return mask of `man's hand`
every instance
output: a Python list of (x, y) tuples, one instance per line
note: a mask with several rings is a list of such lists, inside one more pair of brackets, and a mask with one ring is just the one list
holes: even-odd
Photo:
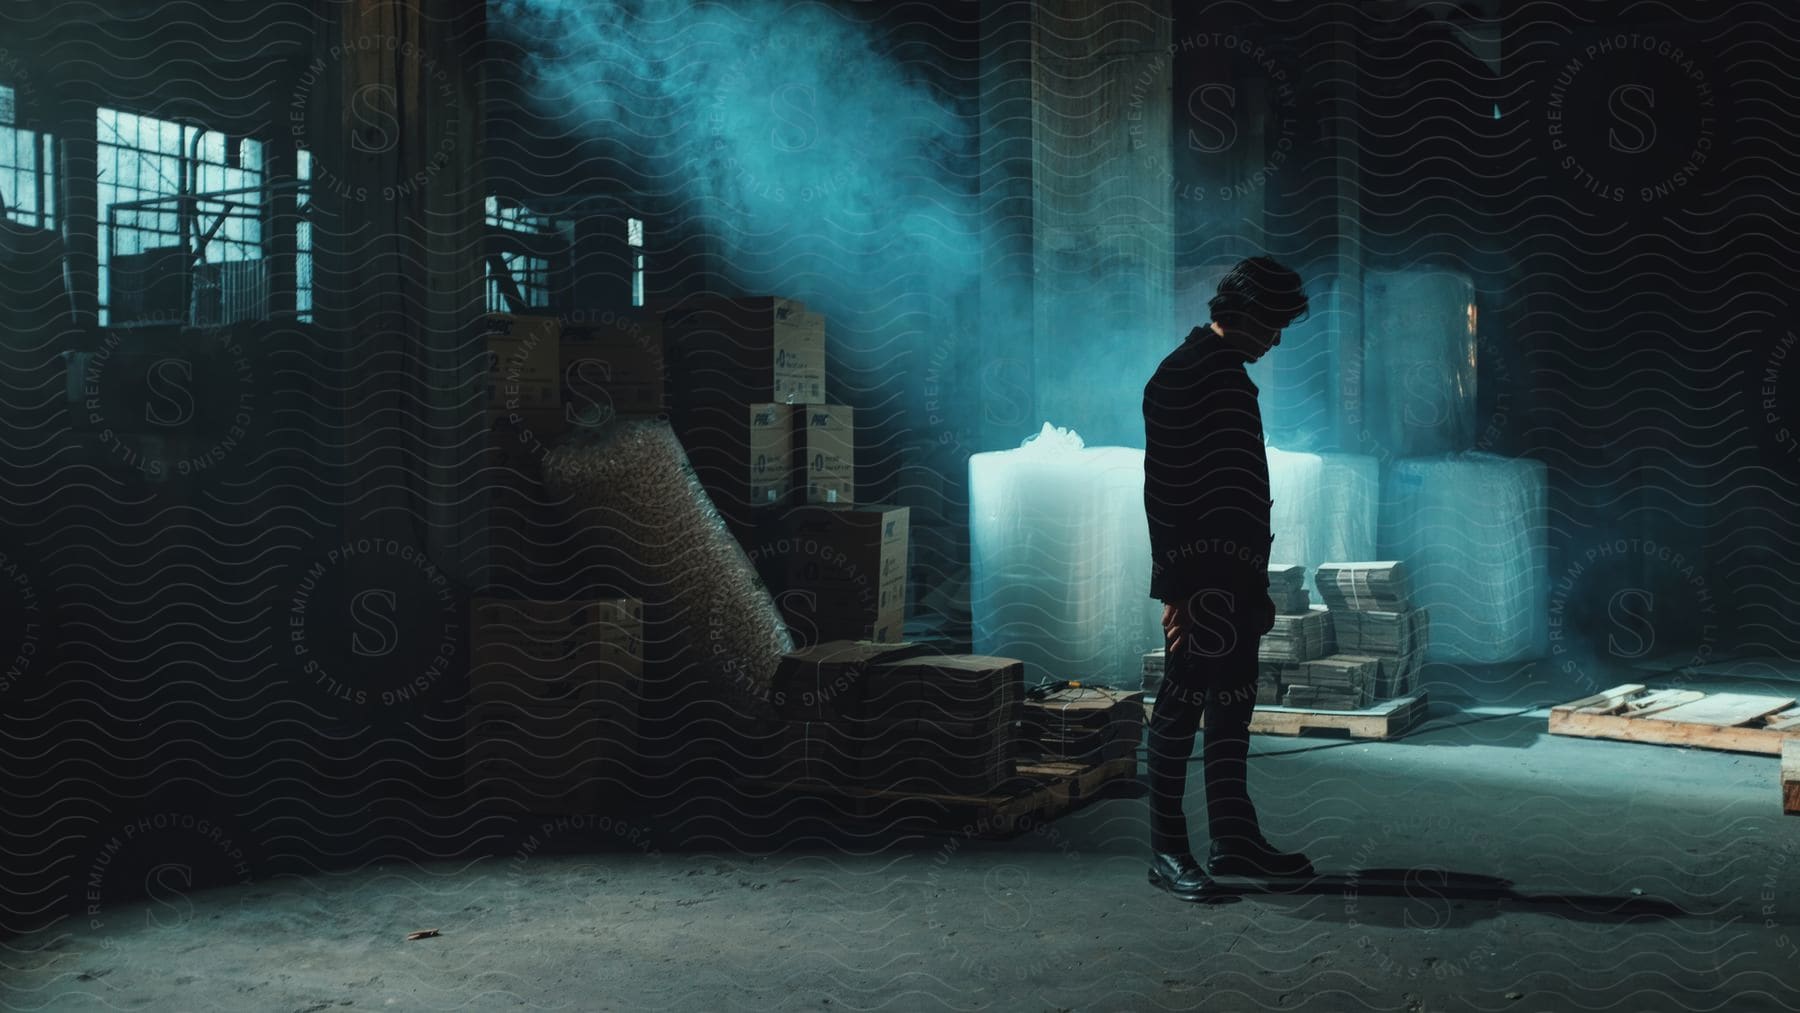
[[(1166, 602), (1162, 617), (1167, 652), (1172, 653), (1191, 641), (1197, 626), (1203, 623), (1214, 628), (1213, 636), (1206, 638), (1228, 651), (1235, 646), (1239, 636), (1259, 638), (1273, 628), (1277, 612), (1275, 604), (1264, 587), (1248, 592), (1233, 593), (1210, 589), (1201, 591), (1180, 602)], [(1201, 602), (1211, 598), (1231, 611), (1229, 616), (1209, 608), (1202, 610)]]
[(1183, 609), (1172, 603), (1165, 603), (1162, 619), (1162, 626), (1165, 632), (1165, 641), (1168, 653), (1172, 653), (1179, 648), (1184, 632), (1184, 625), (1182, 615)]
[(1184, 599), (1165, 604), (1163, 623), (1168, 654), (1184, 649), (1205, 652), (1208, 656), (1221, 656), (1235, 648), (1240, 637), (1240, 622), (1234, 619), (1243, 597), (1221, 588), (1208, 588), (1196, 592)]

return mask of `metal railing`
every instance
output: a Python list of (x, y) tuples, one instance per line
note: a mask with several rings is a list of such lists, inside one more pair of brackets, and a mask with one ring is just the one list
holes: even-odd
[[(286, 289), (284, 304), (292, 307), (296, 277), (311, 274), (298, 262), (279, 280), (271, 269), (271, 249), (279, 226), (297, 233), (289, 245), (296, 262), (308, 260), (311, 251), (300, 223), (307, 213), (307, 184), (289, 183), (195, 194), (171, 195), (115, 204), (108, 211), (106, 231), (106, 302), (109, 326), (176, 323), (210, 326), (265, 319), (272, 315), (272, 286), (280, 282)], [(294, 219), (284, 226), (276, 221), (278, 198), (293, 196)]]

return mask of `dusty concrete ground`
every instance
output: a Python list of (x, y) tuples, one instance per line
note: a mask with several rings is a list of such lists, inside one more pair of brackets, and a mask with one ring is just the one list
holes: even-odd
[[(1271, 838), (1307, 849), (1330, 879), (1296, 895), (1246, 890), (1215, 905), (1182, 904), (1144, 883), (1145, 809), (1142, 797), (1107, 799), (1024, 838), (999, 843), (878, 834), (853, 847), (806, 840), (756, 855), (724, 837), (729, 821), (699, 815), (667, 827), (605, 826), (617, 846), (601, 853), (553, 854), (555, 838), (574, 830), (544, 821), (500, 856), (260, 882), (163, 901), (109, 907), (97, 930), (78, 920), (7, 945), (0, 994), (6, 1009), (445, 1010), (480, 1009), (655, 1010), (1689, 1010), (1800, 1010), (1800, 818), (1780, 815), (1775, 759), (1546, 736), (1543, 715), (1438, 709), (1427, 729), (1400, 743), (1354, 744), (1258, 737), (1252, 784)], [(437, 927), (442, 936), (407, 943), (406, 932)], [(662, 847), (663, 839), (696, 841), (691, 851)]]

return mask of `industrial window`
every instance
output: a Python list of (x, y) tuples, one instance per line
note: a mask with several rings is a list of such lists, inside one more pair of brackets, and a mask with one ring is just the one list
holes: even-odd
[(485, 221), (490, 231), (495, 229), (518, 234), (519, 246), (505, 248), (492, 255), (499, 263), (490, 262), (486, 276), (486, 306), (489, 311), (503, 312), (513, 308), (507, 296), (509, 285), (525, 307), (543, 307), (549, 305), (551, 293), (551, 265), (548, 257), (533, 254), (523, 247), (529, 244), (529, 237), (556, 235), (558, 231), (553, 221), (547, 216), (537, 214), (512, 201), (489, 195), (485, 205)]
[(296, 199), (295, 248), (295, 265), (294, 278), (296, 315), (299, 322), (311, 322), (313, 318), (313, 270), (314, 264), (310, 198), (310, 181), (312, 170), (312, 157), (309, 150), (302, 148), (296, 151), (295, 175), (299, 183)]
[[(192, 319), (201, 324), (215, 321), (212, 314), (190, 318), (199, 304), (179, 305), (167, 293), (192, 289), (196, 301), (204, 291), (228, 288), (262, 299), (263, 171), (262, 142), (229, 136), (197, 126), (102, 108), (97, 113), (98, 212), (102, 233), (99, 252), (100, 323), (112, 324), (114, 281), (129, 282), (118, 290), (132, 292), (134, 319)], [(258, 262), (248, 270), (208, 269), (207, 265), (238, 264)], [(127, 278), (114, 279), (113, 268), (129, 264)], [(183, 285), (159, 287), (168, 277), (176, 277)], [(204, 245), (204, 253), (195, 266), (193, 251)]]
[(644, 225), (642, 220), (630, 217), (627, 221), (627, 241), (632, 250), (633, 263), (632, 276), (632, 306), (640, 307), (644, 304), (645, 288)]
[(55, 227), (54, 147), (50, 135), (21, 128), (22, 115), (18, 109), (16, 90), (0, 84), (0, 202), (4, 217), (24, 225), (47, 229)]

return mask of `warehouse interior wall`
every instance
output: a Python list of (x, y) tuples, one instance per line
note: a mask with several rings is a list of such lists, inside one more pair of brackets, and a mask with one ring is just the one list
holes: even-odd
[[(1662, 7), (1621, 6), (1607, 33), (1566, 27), (1526, 0), (1478, 10), (1427, 5), (1265, 3), (1256, 22), (1199, 5), (1146, 3), (1110, 49), (1067, 53), (1044, 39), (1109, 15), (1101, 3), (823, 6), (685, 5), (637, 50), (664, 55), (641, 65), (622, 60), (616, 33), (651, 30), (599, 17), (595, 4), (508, 0), (396, 29), (419, 44), (416, 58), (360, 51), (355, 21), (252, 17), (263, 5), (231, 3), (203, 31), (128, 4), (102, 32), (49, 5), (9, 5), (0, 75), (31, 122), (57, 139), (60, 205), (68, 317), (9, 346), (6, 461), (22, 480), (0, 506), (0, 655), (13, 659), (0, 688), (10, 798), (0, 837), (9, 852), (47, 856), (11, 911), (41, 912), (105, 844), (81, 834), (130, 813), (212, 811), (262, 870), (311, 871), (397, 855), (443, 855), (484, 829), (445, 800), (460, 779), (454, 686), (468, 659), (466, 605), (481, 545), (455, 447), (477, 435), (479, 407), (455, 396), (479, 369), (458, 320), (479, 307), (479, 269), (466, 242), (490, 193), (600, 196), (651, 223), (651, 302), (710, 290), (801, 298), (831, 320), (831, 383), (864, 414), (858, 481), (874, 498), (913, 507), (915, 613), (953, 641), (970, 636), (968, 457), (1015, 447), (1047, 422), (1076, 429), (1093, 445), (1141, 446), (1141, 379), (1205, 312), (1205, 298), (1231, 261), (1263, 248), (1316, 279), (1314, 313), (1256, 373), (1273, 447), (1374, 455), (1388, 474), (1407, 452), (1366, 434), (1365, 365), (1392, 336), (1370, 323), (1368, 278), (1385, 271), (1460, 272), (1473, 288), (1473, 420), (1457, 448), (1547, 463), (1550, 648), (1496, 678), (1575, 687), (1592, 658), (1794, 657), (1795, 432), (1795, 284), (1780, 237), (1756, 223), (1782, 212), (1792, 188), (1767, 144), (1719, 131), (1716, 109), (1786, 103), (1770, 85), (1623, 46), (1588, 59), (1650, 60), (1685, 132), (1658, 141), (1702, 154), (1674, 176), (1638, 177), (1639, 159), (1557, 149), (1544, 126), (1576, 59), (1624, 29), (1671, 40), (1688, 30)], [(106, 105), (266, 142), (273, 173), (294, 174), (298, 138), (355, 152), (313, 190), (340, 228), (319, 234), (315, 320), (281, 319), (196, 345), (124, 345), (100, 328), (96, 110)], [(181, 359), (202, 401), (247, 409), (258, 448), (184, 475), (238, 424), (233, 410), (204, 445), (171, 444), (71, 386), (66, 353)], [(356, 567), (389, 546), (423, 548), (409, 590), (407, 670), (437, 675), (358, 699), (342, 666), (359, 664), (350, 644), (323, 661), (296, 648), (355, 609)], [(428, 88), (395, 147), (348, 133), (328, 103), (380, 85)], [(1498, 41), (1497, 64), (1461, 41), (1475, 32)], [(234, 810), (274, 783), (279, 801)]]

